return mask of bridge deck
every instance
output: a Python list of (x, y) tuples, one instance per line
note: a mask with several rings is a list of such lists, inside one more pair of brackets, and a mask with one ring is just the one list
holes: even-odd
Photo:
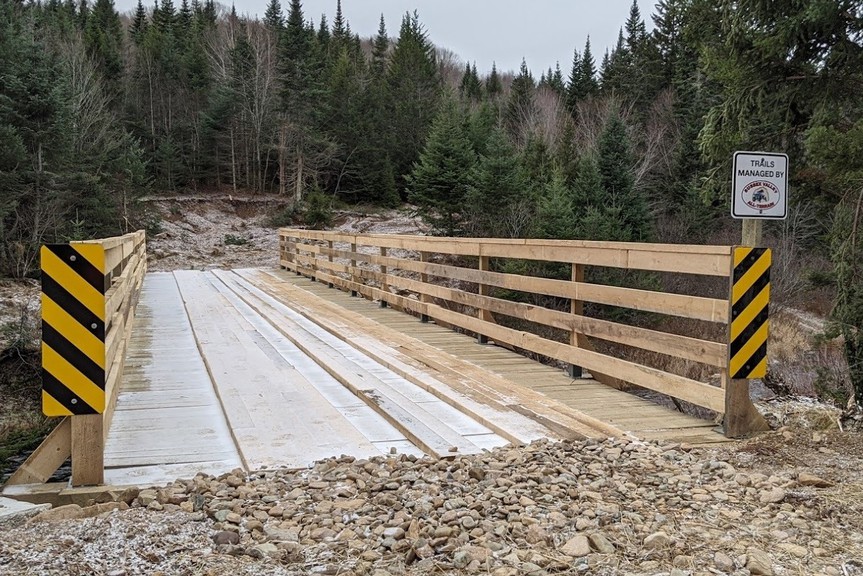
[(645, 438), (664, 438), (700, 444), (724, 440), (709, 424), (586, 379), (572, 380), (562, 372), (498, 347), (478, 344), (471, 338), (347, 294), (284, 271), (242, 270), (234, 271), (155, 273), (147, 274), (129, 349), (127, 366), (106, 445), (106, 484), (139, 484), (165, 482), (200, 471), (222, 473), (238, 467), (250, 470), (278, 467), (302, 468), (318, 459), (345, 454), (363, 457), (393, 453), (431, 454), (439, 457), (478, 452), (511, 442), (526, 442), (543, 437), (600, 436), (630, 432)]

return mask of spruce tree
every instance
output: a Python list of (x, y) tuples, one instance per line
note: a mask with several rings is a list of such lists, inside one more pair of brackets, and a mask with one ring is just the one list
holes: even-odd
[(104, 80), (107, 94), (114, 106), (118, 106), (122, 99), (123, 74), (124, 70), (123, 53), (123, 31), (119, 16), (114, 7), (113, 0), (97, 0), (88, 18), (84, 38), (88, 50), (95, 60)]
[(417, 212), (429, 225), (435, 235), (455, 236), (462, 235), (465, 229), (464, 214), (465, 202), (469, 189), (471, 172), (476, 162), (476, 157), (464, 132), (464, 121), (457, 104), (450, 98), (445, 101), (431, 127), (427, 141), (418, 161), (407, 178), (409, 200), (417, 206)]
[(510, 136), (515, 139), (521, 138), (522, 127), (527, 120), (531, 118), (535, 110), (534, 98), (536, 87), (535, 81), (528, 68), (525, 60), (523, 60), (518, 75), (514, 78), (506, 108), (505, 117), (505, 125)]
[(566, 106), (569, 111), (574, 117), (577, 112), (577, 107), (580, 100), (580, 96), (578, 91), (580, 82), (582, 69), (581, 64), (581, 58), (577, 49), (574, 52), (572, 65), (566, 89)]
[(605, 195), (610, 205), (620, 210), (619, 226), (620, 230), (620, 240), (642, 242), (647, 241), (651, 234), (651, 221), (646, 196), (634, 188), (634, 167), (635, 163), (626, 126), (618, 114), (613, 114), (604, 129), (599, 142), (598, 151), (601, 180)]
[(487, 95), (491, 100), (495, 100), (503, 91), (502, 82), (496, 67), (496, 63), (493, 62), (492, 68), (485, 85)]
[(416, 13), (403, 16), (399, 37), (393, 50), (387, 74), (388, 88), (388, 99), (392, 107), (389, 121), (391, 137), (389, 155), (392, 161), (397, 179), (411, 171), (411, 167), (418, 158), (429, 131), (441, 93), (441, 85), (434, 48)]
[(550, 180), (542, 189), (538, 204), (536, 217), (534, 221), (532, 235), (537, 238), (550, 239), (571, 239), (575, 237), (576, 231), (576, 225), (573, 207), (573, 194), (566, 182), (566, 178), (561, 171), (555, 169)]
[(283, 29), (284, 25), (284, 17), (281, 4), (279, 0), (269, 0), (264, 17), (264, 23), (270, 30), (279, 31)]
[(553, 73), (550, 78), (549, 83), (552, 90), (561, 97), (564, 97), (566, 93), (566, 88), (559, 62), (557, 62)]
[(148, 25), (148, 21), (146, 11), (143, 5), (142, 0), (138, 0), (134, 16), (130, 28), (130, 33), (133, 40), (136, 44), (139, 44), (145, 33)]
[(381, 14), (378, 31), (372, 42), (372, 50), (371, 69), (374, 76), (382, 78), (386, 73), (387, 57), (389, 49), (389, 42), (384, 15)]
[(466, 211), (470, 219), (470, 235), (485, 237), (519, 237), (527, 231), (523, 228), (529, 220), (519, 210), (528, 210), (529, 203), (527, 199), (528, 184), (515, 152), (504, 133), (499, 129), (493, 129), (485, 145), (485, 150), (479, 159), (471, 175), (469, 189), (466, 199)]

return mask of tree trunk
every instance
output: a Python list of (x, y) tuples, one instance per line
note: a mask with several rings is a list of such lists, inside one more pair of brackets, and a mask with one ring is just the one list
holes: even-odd
[(284, 196), (286, 193), (286, 156), (285, 151), (286, 147), (287, 131), (286, 125), (282, 124), (279, 137), (279, 194)]
[(297, 169), (296, 178), (295, 197), (295, 201), (298, 205), (302, 201), (303, 197), (303, 169), (304, 159), (302, 153), (298, 149), (297, 154)]
[(237, 193), (237, 169), (235, 147), (234, 128), (235, 127), (231, 126), (230, 133), (231, 156), (232, 172), (232, 187), (235, 194)]

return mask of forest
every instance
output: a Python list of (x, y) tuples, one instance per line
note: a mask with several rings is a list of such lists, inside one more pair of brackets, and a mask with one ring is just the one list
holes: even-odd
[(38, 247), (46, 242), (110, 235), (142, 227), (157, 227), (137, 200), (151, 193), (220, 192), (285, 195), (295, 206), (280, 216), (287, 223), (325, 224), (334, 205), (412, 206), (435, 234), (731, 244), (740, 238), (729, 216), (731, 161), (734, 150), (784, 151), (790, 158), (790, 217), (767, 227), (767, 242), (777, 248), (773, 292), (778, 301), (799, 305), (811, 288), (827, 287), (833, 296), (831, 334), (841, 337), (859, 402), (863, 403), (863, 92), (863, 4), (857, 0), (658, 0), (652, 15), (643, 16), (633, 1), (614, 48), (595, 56), (588, 38), (578, 39), (571, 61), (548, 63), (547, 69), (479, 72), (476, 66), (435, 43), (416, 12), (406, 14), (398, 24), (381, 21), (377, 35), (363, 39), (352, 31), (337, 0), (333, 21), (304, 14), (301, 0), (271, 0), (262, 19), (250, 19), (209, 0), (160, 0), (121, 16), (111, 0), (0, 1), (0, 276), (23, 277), (38, 274)]

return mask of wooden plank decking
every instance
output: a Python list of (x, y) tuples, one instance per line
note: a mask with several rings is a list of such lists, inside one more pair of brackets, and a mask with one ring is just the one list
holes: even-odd
[(220, 473), (236, 468), (304, 467), (314, 460), (344, 454), (364, 457), (395, 452), (443, 456), (475, 452), (534, 439), (632, 434), (639, 437), (703, 444), (725, 441), (713, 425), (587, 379), (570, 379), (562, 370), (539, 363), (501, 347), (480, 344), (473, 338), (453, 331), (285, 271), (252, 270), (147, 274), (130, 344), (127, 364), (105, 450), (106, 481), (115, 484), (159, 483), (200, 471)]

